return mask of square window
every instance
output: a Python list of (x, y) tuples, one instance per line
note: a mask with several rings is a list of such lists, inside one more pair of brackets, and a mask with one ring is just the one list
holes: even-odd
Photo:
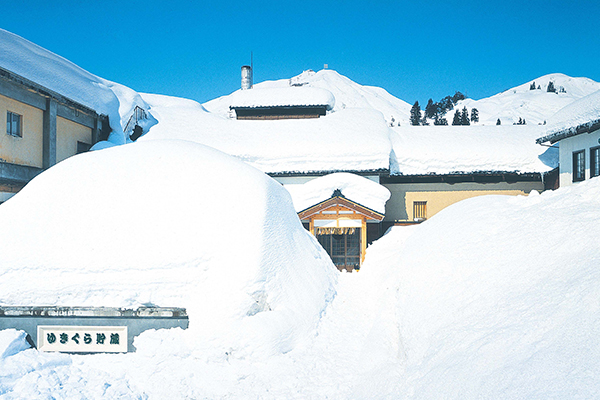
[(573, 152), (573, 182), (576, 182), (585, 180), (585, 154), (584, 150), (580, 150), (582, 151)]
[(22, 137), (22, 116), (18, 114), (8, 111), (7, 114), (7, 134), (17, 137)]
[(600, 176), (600, 145), (599, 147), (595, 147), (590, 149), (590, 175), (591, 177)]

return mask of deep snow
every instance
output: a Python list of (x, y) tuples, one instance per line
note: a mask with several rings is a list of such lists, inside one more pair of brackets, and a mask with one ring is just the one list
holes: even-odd
[(36, 177), (20, 192), (0, 207), (0, 225), (12, 227), (0, 234), (0, 304), (24, 306), (31, 305), (130, 307), (149, 305), (187, 308), (194, 336), (214, 352), (270, 354), (289, 351), (313, 331), (327, 303), (332, 299), (337, 272), (327, 255), (314, 238), (304, 230), (295, 213), (290, 196), (283, 187), (259, 171), (221, 152), (192, 142), (176, 141), (152, 141), (121, 146), (71, 157)]
[[(287, 353), (277, 353), (265, 359), (251, 352), (240, 354), (212, 351), (201, 341), (179, 329), (144, 333), (136, 340), (137, 354), (85, 356), (37, 353), (36, 349), (20, 350), (23, 340), (16, 332), (2, 333), (0, 355), (10, 347), (21, 351), (10, 351), (0, 359), (0, 393), (8, 397), (96, 398), (122, 396), (126, 398), (348, 398), (357, 399), (386, 398), (498, 398), (533, 399), (596, 398), (600, 393), (598, 381), (600, 346), (596, 338), (600, 323), (597, 316), (600, 311), (600, 246), (597, 240), (600, 222), (600, 180), (596, 178), (574, 186), (527, 197), (482, 196), (454, 204), (419, 226), (397, 227), (368, 249), (366, 261), (359, 274), (340, 274), (335, 298), (321, 318), (315, 336)], [(26, 292), (28, 281), (20, 281)]]

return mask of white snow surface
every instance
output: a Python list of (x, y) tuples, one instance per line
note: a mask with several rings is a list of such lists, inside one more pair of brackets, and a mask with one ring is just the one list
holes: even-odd
[(117, 144), (123, 144), (128, 140), (122, 132), (136, 105), (148, 111), (149, 106), (144, 102), (138, 93), (123, 85), (104, 79), (92, 74), (64, 58), (49, 51), (21, 37), (0, 28), (0, 67), (10, 71), (61, 95), (66, 97), (109, 117), (111, 127), (114, 131), (109, 140)]
[(481, 172), (545, 172), (558, 166), (558, 149), (539, 146), (535, 141), (543, 131), (543, 127), (535, 125), (485, 126), (404, 126), (392, 128), (391, 140), (393, 148), (390, 168), (391, 174), (439, 174)]
[(37, 305), (135, 307), (143, 305), (187, 308), (190, 319), (189, 337), (199, 342), (204, 356), (234, 354), (238, 356), (269, 355), (289, 351), (313, 334), (321, 314), (333, 296), (337, 271), (314, 237), (304, 230), (295, 212), (288, 192), (279, 184), (259, 171), (223, 153), (199, 144), (181, 141), (154, 141), (124, 145), (74, 156), (43, 172), (0, 208), (0, 224), (12, 227), (0, 235), (0, 304), (26, 306)]
[[(595, 178), (570, 187), (531, 196), (481, 196), (454, 204), (417, 227), (396, 227), (367, 250), (367, 258), (359, 273), (340, 274), (336, 296), (320, 319), (316, 334), (306, 344), (264, 360), (229, 352), (208, 351), (215, 342), (203, 343), (197, 331), (176, 329), (144, 332), (135, 342), (137, 353), (92, 356), (39, 353), (35, 348), (0, 357), (0, 394), (8, 398), (230, 398), (291, 399), (322, 398), (353, 399), (407, 398), (414, 399), (540, 399), (597, 398), (600, 393), (600, 342), (596, 339), (600, 326), (600, 270), (596, 267), (600, 261), (600, 179)], [(23, 268), (11, 281), (20, 282), (11, 292), (29, 291), (31, 275)], [(0, 352), (17, 339), (13, 331), (0, 335)], [(309, 278), (318, 271), (304, 267), (299, 270)], [(233, 292), (221, 285), (223, 302)], [(18, 195), (0, 208), (23, 201)], [(290, 333), (300, 326), (288, 320)], [(37, 251), (35, 246), (29, 246), (30, 254)], [(81, 226), (78, 218), (70, 225)], [(228, 274), (228, 284), (236, 274)]]
[[(267, 81), (255, 84), (253, 89), (248, 90), (267, 89), (297, 87), (297, 86), (324, 89), (333, 94), (335, 101), (334, 112), (350, 108), (364, 108), (377, 110), (382, 113), (388, 126), (393, 118), (396, 122), (400, 121), (403, 125), (409, 123), (411, 105), (395, 97), (382, 88), (362, 85), (355, 82), (333, 70), (323, 70), (316, 72), (308, 70), (295, 77), (273, 81)], [(229, 95), (220, 97), (202, 104), (209, 111), (224, 116), (228, 114), (230, 106), (239, 93), (248, 91), (240, 89)]]
[(330, 198), (335, 190), (339, 189), (344, 197), (380, 213), (385, 213), (385, 204), (391, 195), (387, 188), (367, 178), (357, 175), (349, 173), (333, 173), (312, 180), (303, 184), (285, 184), (284, 187), (290, 192), (296, 211), (299, 212)]
[[(543, 76), (490, 97), (478, 100), (466, 99), (458, 102), (454, 109), (446, 114), (447, 121), (451, 123), (455, 110), (461, 110), (466, 106), (469, 111), (473, 108), (478, 108), (480, 121), (477, 125), (495, 125), (499, 118), (504, 126), (519, 122), (519, 118), (524, 118), (527, 124), (532, 125), (543, 124), (551, 118), (554, 114), (567, 105), (600, 89), (600, 84), (588, 78), (578, 77), (572, 77), (559, 73), (555, 73)], [(553, 82), (557, 92), (563, 87), (566, 92), (557, 93), (547, 92), (548, 82)], [(530, 85), (533, 81), (537, 85), (535, 90), (530, 90)], [(540, 89), (536, 88), (539, 84)]]
[(327, 90), (313, 87), (279, 87), (275, 88), (256, 88), (236, 91), (231, 96), (231, 107), (252, 107), (250, 108), (261, 107), (294, 106), (326, 106), (327, 110), (331, 110), (334, 106), (335, 102), (335, 98), (331, 92)]
[(325, 171), (345, 171), (387, 169), (389, 165), (389, 156), (391, 149), (389, 138), (390, 132), (380, 112), (370, 109), (347, 109), (315, 119), (265, 120), (234, 120), (208, 112), (200, 104), (190, 100), (167, 96), (144, 94), (144, 98), (152, 107), (152, 112), (159, 122), (151, 130), (139, 140), (146, 141), (161, 139), (178, 139), (198, 142), (215, 148), (234, 156), (267, 173)]
[(556, 133), (570, 130), (574, 130), (579, 126), (593, 123), (600, 120), (600, 90), (595, 92), (572, 103), (560, 110), (550, 119), (550, 123), (543, 135), (547, 137)]

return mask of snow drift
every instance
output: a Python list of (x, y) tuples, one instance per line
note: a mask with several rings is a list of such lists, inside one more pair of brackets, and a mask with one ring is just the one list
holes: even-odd
[[(593, 179), (573, 187), (526, 197), (484, 196), (457, 203), (411, 231), (396, 228), (370, 249), (360, 275), (373, 281), (373, 292), (388, 288), (378, 307), (378, 321), (371, 330), (389, 334), (372, 353), (382, 355), (371, 371), (372, 384), (397, 376), (402, 377), (396, 388), (389, 387), (393, 398), (431, 399), (520, 398), (597, 398), (600, 393), (597, 377), (600, 373), (600, 344), (598, 340), (600, 304), (600, 245), (597, 238), (600, 233), (600, 179)], [(382, 368), (390, 361), (397, 365), (396, 373), (387, 373), (381, 378)], [(364, 395), (364, 386), (356, 389)]]
[(262, 173), (231, 157), (202, 145), (180, 141), (155, 141), (116, 147), (71, 157), (36, 177), (19, 193), (0, 207), (0, 224), (12, 227), (0, 235), (0, 305), (45, 305), (134, 307), (146, 305), (187, 307), (190, 318), (190, 332), (211, 351), (241, 354), (247, 351), (265, 354), (289, 351), (315, 327), (320, 315), (332, 297), (337, 272), (314, 238), (304, 230), (295, 213), (288, 193), (277, 183)]

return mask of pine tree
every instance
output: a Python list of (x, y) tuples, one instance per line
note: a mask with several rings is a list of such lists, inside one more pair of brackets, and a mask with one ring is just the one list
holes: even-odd
[(461, 115), (460, 116), (460, 125), (470, 125), (469, 112), (465, 105), (462, 111)]
[(556, 91), (553, 81), (549, 81), (547, 89), (547, 92), (553, 92), (555, 93)]
[(425, 117), (430, 119), (434, 118), (437, 110), (437, 104), (433, 102), (434, 101), (430, 98), (425, 109)]
[(458, 101), (463, 100), (467, 97), (459, 91), (456, 91), (454, 95), (453, 97), (452, 95), (452, 100), (453, 104), (456, 104)]
[(496, 122), (496, 125), (501, 125), (501, 120), (498, 118)]
[(416, 126), (420, 125), (421, 121), (421, 110), (418, 101), (416, 101), (412, 107), (410, 113), (410, 119), (411, 125)]
[(530, 86), (530, 90), (535, 90), (536, 88), (535, 82), (536, 81), (532, 82)]
[(456, 110), (454, 114), (452, 125), (454, 126), (457, 125), (461, 125), (461, 113), (458, 111), (460, 110)]
[(471, 111), (471, 122), (476, 123), (480, 122), (479, 121), (478, 109), (474, 108)]

